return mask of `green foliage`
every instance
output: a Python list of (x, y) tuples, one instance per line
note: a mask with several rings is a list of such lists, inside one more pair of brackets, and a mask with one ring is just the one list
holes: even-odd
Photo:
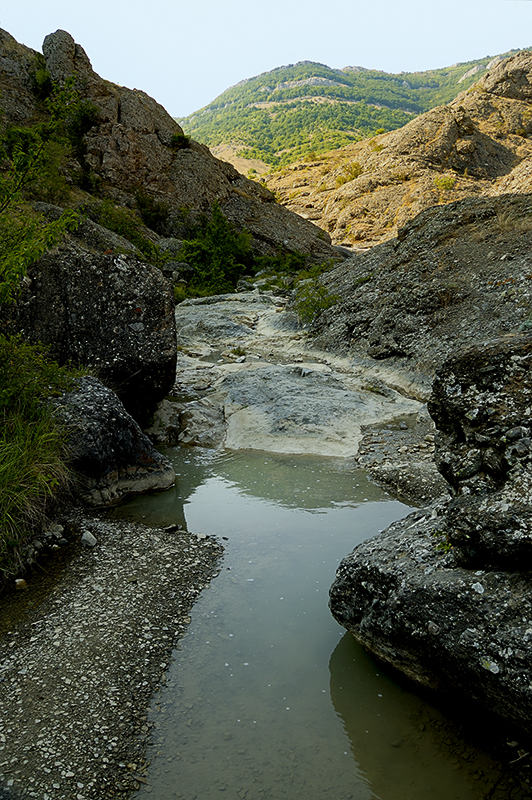
[(0, 304), (13, 302), (16, 298), (20, 288), (22, 278), (30, 266), (48, 250), (62, 240), (66, 232), (75, 230), (79, 221), (77, 215), (71, 211), (65, 212), (57, 221), (49, 222), (39, 215), (33, 214), (30, 208), (20, 204), (14, 209), (0, 214)]
[(36, 70), (33, 77), (35, 94), (41, 99), (46, 99), (51, 95), (53, 87), (50, 75), (44, 66), (40, 66)]
[(442, 530), (436, 530), (431, 534), (435, 539), (435, 549), (441, 553), (446, 554), (452, 551), (453, 547), (452, 543), (449, 538), (447, 532)]
[(338, 187), (342, 185), (355, 179), (361, 175), (363, 170), (359, 162), (355, 161), (350, 163), (343, 167), (342, 172), (336, 179), (336, 186)]
[(257, 271), (263, 271), (280, 275), (293, 275), (303, 269), (306, 262), (306, 258), (302, 253), (296, 252), (280, 252), (275, 255), (263, 256), (259, 256), (255, 258), (255, 266)]
[(15, 573), (20, 564), (20, 550), (32, 536), (35, 528), (44, 518), (48, 508), (59, 491), (67, 486), (70, 480), (64, 434), (56, 422), (47, 401), (72, 385), (74, 374), (47, 359), (37, 348), (24, 343), (18, 339), (0, 336), (0, 574), (7, 575)]
[[(259, 159), (276, 168), (338, 147), (400, 127), (414, 116), (453, 99), (457, 94), (470, 86), (480, 76), (476, 75), (464, 79), (464, 75), (475, 65), (485, 67), (491, 58), (486, 58), (441, 69), (422, 72), (393, 74), (370, 70), (333, 69), (323, 64), (304, 62), (278, 68), (245, 81), (227, 90), (207, 106), (178, 122), (196, 139), (208, 145), (231, 144), (239, 148), (239, 155)], [(318, 84), (313, 84), (312, 78), (326, 79)]]
[(457, 180), (456, 176), (452, 175), (443, 175), (434, 178), (434, 186), (442, 192), (449, 191), (453, 189), (455, 185)]
[(178, 255), (179, 259), (189, 264), (194, 270), (194, 274), (189, 283), (188, 289), (189, 294), (206, 295), (233, 291), (238, 280), (244, 272), (252, 270), (254, 260), (249, 233), (237, 230), (225, 217), (217, 204), (212, 207), (211, 216), (205, 216), (199, 221), (193, 237), (184, 241)]
[(185, 149), (190, 147), (190, 137), (185, 135), (182, 133), (174, 133), (171, 138), (170, 145), (172, 149), (176, 150)]
[(323, 311), (338, 303), (338, 297), (330, 293), (326, 287), (315, 278), (303, 282), (297, 287), (295, 295), (295, 308), (301, 322), (305, 324), (311, 324), (319, 315)]
[(142, 190), (139, 190), (136, 195), (137, 206), (142, 220), (149, 228), (162, 235), (166, 233), (167, 229), (169, 213), (168, 205), (155, 199)]
[(170, 259), (170, 255), (166, 253), (146, 236), (142, 221), (135, 211), (121, 206), (116, 206), (110, 199), (106, 198), (101, 201), (94, 203), (83, 208), (84, 213), (91, 219), (111, 231), (115, 232), (129, 241), (137, 251), (138, 257), (157, 266), (161, 266)]
[(22, 201), (30, 187), (45, 183), (47, 171), (54, 167), (53, 157), (60, 158), (55, 143), (66, 114), (65, 95), (60, 93), (46, 100), (50, 119), (31, 128), (11, 127), (4, 128), (0, 134), (0, 303), (12, 302), (16, 297), (22, 278), (31, 264), (62, 239), (66, 232), (75, 229), (78, 217), (71, 211), (65, 212), (57, 221), (47, 222)]

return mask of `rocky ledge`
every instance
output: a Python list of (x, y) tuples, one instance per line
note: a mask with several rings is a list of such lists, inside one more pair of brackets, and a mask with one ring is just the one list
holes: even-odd
[(333, 616), (373, 653), (421, 684), (473, 700), (505, 721), (529, 739), (532, 735), (532, 577), (530, 571), (532, 500), (530, 433), (532, 398), (532, 336), (508, 336), (449, 359), (438, 373), (429, 407), (439, 431), (436, 442), (436, 464), (450, 485), (451, 497), (410, 515), (374, 539), (357, 547), (340, 565), (329, 597)]

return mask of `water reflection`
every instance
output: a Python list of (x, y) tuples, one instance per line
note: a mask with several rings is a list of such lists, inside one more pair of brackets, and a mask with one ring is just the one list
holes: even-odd
[(224, 453), (178, 450), (171, 453), (179, 477), (176, 490), (137, 500), (119, 513), (137, 514), (156, 525), (186, 519), (190, 529), (228, 538), (223, 570), (193, 609), (190, 631), (182, 641), (153, 714), (157, 727), (150, 757), (149, 785), (137, 797), (161, 800), (214, 800), (223, 792), (227, 798), (254, 800), (430, 800), (506, 800), (510, 795), (490, 793), (498, 775), (496, 763), (465, 743), (451, 723), (414, 693), (389, 678), (334, 621), (327, 607), (328, 588), (339, 560), (357, 544), (409, 511), (406, 506), (392, 501), (346, 461), (250, 452)]
[(368, 500), (383, 500), (384, 494), (351, 459), (342, 459), (267, 453), (258, 451), (247, 451), (244, 459), (241, 453), (229, 453), (217, 462), (217, 474), (237, 486), (240, 492), (251, 497), (264, 499), (284, 507), (311, 510), (321, 510), (341, 506), (355, 507)]
[(332, 653), (329, 665), (331, 701), (343, 724), (353, 755), (372, 788), (375, 796), (382, 800), (439, 800), (479, 798), (506, 800), (509, 796), (509, 786), (490, 757), (467, 743), (456, 726), (434, 706), (425, 702), (422, 697), (396, 681), (360, 646), (350, 634), (345, 634)]

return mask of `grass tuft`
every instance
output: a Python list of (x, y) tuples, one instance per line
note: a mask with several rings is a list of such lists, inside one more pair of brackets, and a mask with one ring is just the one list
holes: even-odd
[(0, 336), (0, 579), (15, 574), (23, 565), (25, 548), (43, 523), (58, 494), (66, 489), (71, 481), (65, 433), (54, 417), (50, 399), (73, 385), (74, 373), (46, 358), (38, 348), (24, 343), (16, 337)]

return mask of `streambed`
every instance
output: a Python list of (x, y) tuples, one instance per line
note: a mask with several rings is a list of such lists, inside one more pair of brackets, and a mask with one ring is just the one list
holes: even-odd
[(466, 742), (459, 728), (438, 710), (384, 672), (333, 619), (327, 608), (327, 593), (338, 561), (356, 544), (410, 511), (407, 507), (391, 499), (348, 460), (248, 452), (235, 453), (177, 449), (170, 452), (179, 477), (175, 491), (136, 500), (116, 511), (115, 517), (139, 517), (149, 525), (164, 525), (178, 521), (199, 532), (225, 537), (226, 552), (221, 571), (193, 609), (189, 629), (173, 658), (166, 683), (152, 704), (151, 718), (155, 725), (147, 782), (136, 797), (163, 800), (210, 800), (223, 796), (234, 798), (369, 800), (475, 800), (512, 797), (495, 761)]

